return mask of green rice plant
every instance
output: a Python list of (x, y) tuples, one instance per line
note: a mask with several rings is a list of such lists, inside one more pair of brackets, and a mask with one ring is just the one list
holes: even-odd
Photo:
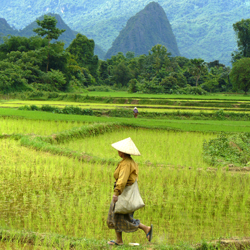
[(78, 123), (79, 122), (87, 123), (98, 122), (106, 122), (110, 123), (111, 122), (120, 123), (121, 125), (148, 128), (156, 128), (187, 131), (216, 132), (224, 131), (227, 132), (250, 132), (250, 125), (249, 121), (226, 121), (204, 120), (189, 120), (153, 119), (148, 119), (142, 118), (136, 119), (132, 118), (110, 117), (81, 116), (77, 115), (70, 115), (58, 114), (43, 112), (24, 111), (12, 109), (8, 109), (0, 108), (0, 117), (17, 117), (22, 119), (24, 118), (30, 120), (51, 121), (51, 120), (56, 122), (61, 121), (70, 122), (70, 121)]
[(73, 139), (90, 137), (91, 136), (96, 136), (105, 133), (117, 130), (123, 129), (123, 127), (116, 124), (102, 124), (98, 123), (100, 124), (95, 124), (87, 125), (77, 128), (73, 128), (72, 130), (60, 132), (51, 136), (42, 137), (38, 136), (22, 136), (20, 142), (22, 146), (30, 147), (37, 150), (41, 150), (45, 152), (49, 152), (55, 154), (63, 155), (76, 158), (82, 160), (90, 161), (112, 162), (112, 161), (99, 158), (83, 152), (78, 150), (78, 151), (60, 147), (61, 146), (52, 145), (58, 143), (63, 143)]
[(9, 117), (0, 117), (0, 135), (24, 134), (31, 134), (48, 135), (62, 131), (68, 129), (72, 129), (73, 127), (77, 127), (81, 124), (77, 122), (59, 121), (49, 121), (33, 120), (29, 120), (17, 118)]
[[(106, 219), (112, 195), (113, 181), (113, 173), (117, 164), (112, 165), (87, 162), (82, 162), (76, 159), (36, 151), (20, 146), (19, 141), (6, 140), (0, 140), (1, 153), (0, 184), (0, 209), (1, 215), (0, 228), (8, 228), (12, 230), (24, 230), (38, 233), (42, 235), (65, 235), (72, 242), (70, 237), (89, 240), (88, 246), (95, 245), (106, 246), (106, 241), (115, 238), (114, 231), (107, 228)], [(174, 244), (181, 241), (193, 244), (205, 239), (209, 240), (227, 235), (242, 237), (249, 234), (250, 230), (248, 209), (250, 205), (249, 175), (232, 174), (218, 170), (217, 172), (205, 172), (206, 166), (194, 153), (195, 158), (188, 163), (198, 166), (200, 164), (199, 168), (179, 167), (177, 158), (174, 165), (168, 166), (139, 165), (139, 189), (147, 207), (136, 212), (134, 217), (140, 219), (146, 225), (154, 224), (154, 243), (159, 245)], [(159, 154), (149, 153), (157, 149), (155, 141), (159, 138), (157, 133), (149, 133), (145, 130), (148, 140), (152, 144), (141, 142), (140, 132), (133, 138), (139, 149), (149, 154), (152, 162), (158, 162)], [(92, 148), (96, 147), (100, 150), (106, 150), (105, 147), (111, 148), (111, 152), (106, 151), (106, 158), (117, 154), (111, 147), (106, 136), (97, 136), (98, 139), (95, 144), (89, 144)], [(173, 152), (184, 148), (180, 145), (186, 142), (186, 147), (191, 145), (176, 133), (176, 145), (173, 145), (172, 135), (162, 133), (162, 137), (169, 138), (169, 147), (175, 147), (168, 152)], [(124, 234), (125, 243), (132, 242), (147, 243), (144, 232), (139, 231), (133, 234)], [(43, 240), (36, 236), (34, 245), (62, 243), (64, 241), (59, 237)], [(192, 133), (193, 141), (197, 142), (199, 137)], [(72, 243), (64, 243), (66, 248)], [(140, 162), (139, 157), (135, 157), (136, 161)], [(143, 149), (142, 143), (147, 144)], [(107, 134), (110, 138), (113, 133)], [(118, 155), (115, 161), (119, 161)], [(106, 141), (103, 145), (101, 141)]]
[(141, 157), (137, 157), (137, 162), (148, 165), (164, 165), (162, 166), (171, 165), (188, 166), (195, 167), (206, 166), (203, 160), (202, 147), (204, 139), (208, 139), (215, 138), (215, 135), (211, 134), (207, 134), (184, 132), (179, 132), (159, 130), (135, 129), (125, 129), (115, 132), (111, 132), (86, 138), (82, 140), (76, 139), (78, 138), (66, 142), (60, 145), (60, 147), (78, 151), (97, 156), (103, 159), (112, 157), (114, 161), (117, 157), (114, 150), (110, 145), (115, 142), (128, 137), (131, 137), (138, 147), (142, 155)]
[[(199, 120), (203, 119), (232, 120), (249, 120), (249, 116), (250, 111), (248, 109), (236, 108), (227, 108), (221, 109), (221, 107), (218, 108), (216, 105), (213, 107), (205, 107), (207, 108), (196, 106), (189, 107), (187, 106), (183, 107), (179, 107), (174, 105), (148, 105), (140, 106), (137, 105), (140, 111), (140, 117), (147, 118), (154, 118), (185, 119), (195, 119)], [(41, 101), (22, 101), (22, 103), (35, 103), (39, 106), (33, 104), (29, 106), (20, 106), (22, 104), (17, 101), (16, 100), (15, 104), (12, 102), (3, 104), (9, 107), (15, 107), (19, 105), (19, 110), (39, 110), (56, 113), (63, 114), (93, 115), (99, 116), (102, 115), (114, 117), (133, 117), (132, 108), (135, 104), (103, 104), (77, 103), (78, 106), (68, 106), (67, 102), (60, 102), (62, 101), (55, 102), (49, 101), (43, 103), (51, 103), (43, 105)], [(90, 104), (92, 109), (87, 108), (83, 109), (82, 107), (90, 107)]]
[(119, 108), (133, 108), (135, 104), (140, 110), (145, 108), (152, 109), (188, 109), (193, 110), (197, 109), (210, 110), (218, 110), (220, 109), (236, 111), (245, 111), (249, 110), (250, 106), (249, 100), (245, 101), (234, 101), (218, 100), (210, 101), (212, 100), (186, 99), (161, 99), (163, 98), (153, 99), (148, 98), (140, 99), (125, 99), (112, 99), (108, 101), (102, 98), (96, 99), (94, 96), (93, 100), (86, 102), (86, 100), (80, 101), (66, 101), (58, 100), (54, 101), (48, 100), (44, 100), (40, 101), (36, 100), (6, 100), (1, 102), (1, 107), (22, 107), (24, 104), (26, 108), (33, 106), (39, 107), (46, 106), (64, 107), (69, 106), (89, 107), (94, 108), (98, 108), (102, 107), (106, 109)]

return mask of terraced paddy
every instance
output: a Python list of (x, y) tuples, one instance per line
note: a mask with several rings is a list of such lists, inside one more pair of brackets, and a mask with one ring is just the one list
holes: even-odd
[[(248, 234), (250, 230), (248, 209), (250, 205), (249, 174), (239, 175), (224, 171), (210, 172), (206, 171), (209, 166), (203, 162), (201, 147), (203, 139), (214, 138), (213, 134), (174, 132), (127, 129), (119, 130), (105, 134), (76, 140), (74, 136), (65, 146), (74, 151), (80, 149), (85, 152), (106, 160), (112, 158), (114, 162), (118, 162), (119, 158), (116, 151), (109, 144), (130, 135), (134, 139), (143, 154), (142, 158), (135, 157), (136, 161), (140, 163), (139, 182), (141, 193), (147, 206), (136, 213), (136, 217), (146, 224), (154, 223), (154, 246), (177, 243), (181, 240), (192, 244), (204, 238), (208, 239), (217, 238), (223, 235), (236, 235), (240, 237)], [(114, 232), (106, 227), (106, 217), (112, 193), (113, 177), (112, 177), (116, 164), (84, 162), (71, 158), (48, 152), (38, 151), (20, 145), (20, 142), (8, 139), (0, 140), (2, 154), (0, 159), (1, 163), (0, 175), (1, 199), (0, 207), (1, 215), (0, 227), (15, 230), (25, 230), (42, 234), (63, 235), (79, 238), (82, 242), (86, 239), (95, 239), (97, 243), (103, 246), (103, 240), (113, 239)], [(146, 246), (145, 235), (139, 231), (133, 234), (126, 234), (125, 242), (138, 242)], [(60, 131), (55, 128), (54, 132), (60, 136)], [(38, 246), (45, 243), (37, 242)], [(63, 147), (59, 143), (58, 148)]]
[[(107, 133), (103, 135), (80, 139), (72, 140), (59, 145), (61, 147), (84, 152), (90, 155), (98, 156), (103, 159), (107, 158), (116, 159), (117, 157), (114, 158), (114, 149), (106, 145), (110, 145), (119, 138), (126, 138), (131, 137), (140, 149), (141, 157), (137, 157), (137, 162), (148, 165), (161, 166), (171, 165), (178, 166), (176, 165), (189, 167), (190, 166), (198, 168), (198, 167), (202, 166), (206, 168), (209, 167), (203, 160), (202, 151), (202, 147), (204, 140), (208, 140), (216, 137), (216, 135), (207, 133), (205, 134), (189, 132), (182, 132), (142, 129), (125, 129), (123, 128), (117, 132)], [(180, 154), (176, 152), (183, 152)]]
[(196, 100), (191, 102), (189, 100), (185, 101), (181, 100), (176, 100), (172, 103), (162, 104), (132, 104), (126, 103), (122, 104), (116, 103), (100, 103), (76, 102), (54, 101), (21, 101), (3, 101), (0, 103), (0, 107), (5, 108), (19, 108), (25, 106), (30, 106), (34, 105), (41, 108), (43, 106), (47, 105), (60, 108), (64, 108), (70, 106), (79, 107), (83, 109), (89, 109), (101, 111), (118, 109), (133, 110), (135, 105), (139, 110), (139, 112), (160, 113), (184, 112), (190, 113), (190, 114), (199, 112), (212, 113), (215, 111), (222, 110), (225, 112), (234, 113), (250, 113), (250, 100), (248, 103), (247, 101), (227, 102), (219, 100), (215, 102), (214, 100), (212, 101), (201, 102)]
[[(106, 218), (112, 194), (113, 173), (120, 159), (110, 144), (130, 136), (135, 142), (142, 154), (142, 157), (133, 157), (139, 164), (139, 189), (147, 207), (135, 212), (135, 217), (140, 219), (146, 225), (154, 224), (154, 234), (153, 243), (149, 244), (141, 231), (124, 235), (125, 246), (120, 249), (129, 249), (128, 242), (139, 242), (141, 246), (137, 249), (171, 249), (171, 245), (180, 249), (194, 249), (191, 247), (203, 240), (209, 241), (214, 239), (234, 237), (240, 239), (250, 234), (250, 210), (249, 172), (238, 173), (212, 166), (204, 161), (202, 147), (204, 140), (215, 138), (217, 131), (238, 132), (250, 132), (250, 121), (201, 120), (133, 119), (135, 118), (53, 114), (44, 112), (17, 110), (17, 107), (28, 105), (57, 105), (61, 107), (68, 105), (86, 107), (96, 107), (101, 110), (105, 107), (116, 109), (118, 107), (131, 110), (135, 104), (94, 103), (55, 101), (2, 101), (0, 105), (7, 105), (0, 109), (0, 145), (1, 149), (0, 160), (0, 214), (0, 248), (5, 249), (108, 249), (107, 240), (114, 239), (114, 232), (106, 227)], [(136, 105), (141, 109), (170, 110), (171, 105), (156, 104)], [(192, 105), (186, 106), (182, 103), (171, 107), (193, 107)], [(212, 99), (208, 108), (216, 108), (211, 103), (218, 102)], [(242, 105), (248, 105), (248, 101), (242, 100)], [(231, 101), (235, 104), (239, 105), (240, 100)], [(220, 100), (221, 105), (227, 106)]]
[(55, 132), (56, 131), (62, 131), (74, 128), (74, 127), (78, 127), (84, 124), (83, 122), (78, 122), (70, 121), (72, 122), (64, 121), (47, 121), (35, 120), (31, 120), (28, 122), (24, 119), (15, 119), (8, 117), (1, 118), (0, 116), (0, 135), (22, 134), (41, 135), (49, 135)]

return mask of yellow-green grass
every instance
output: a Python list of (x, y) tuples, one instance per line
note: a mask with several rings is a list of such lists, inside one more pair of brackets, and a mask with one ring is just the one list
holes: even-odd
[(72, 122), (64, 121), (57, 121), (49, 120), (51, 121), (32, 120), (20, 119), (16, 119), (9, 117), (0, 117), (0, 135), (3, 134), (9, 134), (7, 135), (16, 134), (31, 134), (44, 135), (48, 135), (62, 131), (71, 129), (74, 127), (78, 127), (84, 124), (82, 123), (84, 122), (78, 122), (70, 121)]
[(0, 249), (3, 250), (32, 250), (34, 249), (39, 250), (43, 250), (47, 249), (45, 250), (51, 249), (51, 248), (43, 246), (41, 246), (37, 245), (37, 246), (26, 243), (12, 242), (11, 241), (7, 242), (6, 241), (4, 242), (0, 242)]
[[(0, 210), (1, 214), (0, 227), (18, 230), (24, 230), (42, 233), (48, 233), (100, 240), (108, 240), (116, 238), (114, 230), (109, 230), (106, 224), (106, 219), (112, 194), (113, 181), (113, 175), (116, 165), (83, 163), (76, 160), (35, 151), (20, 146), (17, 141), (5, 140), (0, 140), (1, 153), (0, 184)], [(154, 224), (154, 234), (153, 243), (158, 244), (168, 244), (183, 241), (190, 243), (196, 243), (204, 239), (210, 240), (214, 238), (233, 236), (242, 237), (250, 234), (250, 219), (249, 208), (250, 202), (249, 175), (238, 175), (219, 171), (212, 173), (205, 171), (199, 171), (195, 168), (164, 167), (142, 166), (139, 171), (139, 188), (146, 205), (144, 209), (137, 211), (134, 216), (147, 225)], [(135, 233), (123, 235), (125, 243), (136, 242), (144, 245), (147, 241), (145, 235), (141, 230)], [(155, 147), (154, 134), (148, 135), (148, 143), (143, 147), (135, 137), (141, 151), (150, 152)], [(175, 152), (176, 155), (187, 154), (187, 151), (182, 152), (184, 146), (179, 149), (172, 143), (168, 152)], [(99, 142), (103, 140), (107, 143), (95, 144), (100, 151), (105, 147), (111, 147), (105, 136), (99, 138)], [(196, 150), (192, 153), (194, 165), (198, 165), (200, 148), (198, 144)], [(113, 157), (120, 160), (114, 149), (110, 156), (106, 154), (106, 157)], [(193, 143), (190, 136), (185, 143), (188, 148)], [(158, 161), (158, 156), (151, 154), (153, 162)], [(176, 133), (178, 145), (182, 143)], [(195, 144), (198, 138), (193, 134)], [(200, 161), (200, 167), (205, 168)], [(135, 157), (136, 162), (139, 157)]]
[(26, 105), (35, 105), (39, 107), (43, 106), (44, 105), (56, 106), (60, 107), (71, 106), (76, 106), (85, 105), (85, 103), (72, 102), (62, 101), (38, 101), (30, 100), (26, 101), (18, 100), (13, 100), (9, 101), (5, 101), (1, 102), (0, 106), (3, 107), (15, 107), (17, 108)]
[[(141, 107), (139, 106), (146, 107), (144, 106), (155, 107), (180, 107), (180, 105), (176, 104), (174, 105), (154, 104), (132, 104), (126, 103), (122, 104), (118, 103), (101, 103), (83, 102), (61, 101), (49, 101), (41, 100), (43, 101), (31, 100), (4, 100), (0, 101), (0, 106), (3, 107), (19, 107), (25, 105), (33, 105), (40, 106), (44, 105), (59, 106), (65, 107), (66, 106), (97, 106), (104, 106), (125, 107), (132, 107), (136, 106)], [(190, 108), (194, 107), (209, 108), (216, 108), (213, 106), (209, 107), (205, 107), (198, 105), (200, 101), (201, 100), (191, 100), (191, 101), (193, 103), (197, 102), (197, 106), (181, 106), (181, 107), (186, 108), (184, 107)], [(232, 104), (250, 104), (250, 101), (240, 101), (238, 102), (232, 102)], [(223, 103), (223, 100), (213, 101), (215, 100), (208, 100), (208, 102), (219, 103)], [(190, 102), (190, 100), (186, 99), (187, 100), (176, 100), (176, 102), (181, 101), (181, 103)], [(220, 106), (219, 106), (218, 108), (224, 108)], [(150, 100), (152, 99), (148, 99), (146, 100)], [(224, 107), (227, 108), (229, 107)]]
[[(71, 105), (77, 107), (90, 109), (97, 110), (111, 110), (119, 108), (131, 109), (131, 113), (134, 106), (134, 104), (109, 104), (83, 103), (55, 101), (19, 101), (15, 102), (14, 100), (9, 102), (1, 103), (0, 107), (11, 108), (17, 108), (21, 107), (25, 105), (36, 105), (37, 107), (41, 107), (45, 105), (48, 105), (60, 108), (63, 108)], [(152, 113), (156, 112), (161, 113), (171, 113), (179, 111), (180, 112), (189, 112), (190, 114), (195, 113), (202, 112), (211, 113), (222, 108), (218, 107), (212, 107), (186, 106), (164, 105), (137, 105), (139, 112), (147, 112)], [(249, 114), (250, 110), (243, 108), (223, 108), (224, 111), (230, 113), (239, 112)]]
[[(178, 112), (187, 114), (189, 113), (190, 115), (194, 113), (195, 114), (203, 112), (202, 113), (212, 114), (221, 109), (216, 108), (211, 109), (203, 108), (194, 108), (190, 109), (186, 108), (181, 108), (175, 109), (177, 108), (161, 109), (154, 109), (146, 108), (143, 108), (139, 109), (139, 114), (140, 112), (144, 112), (155, 113), (153, 112), (162, 113), (174, 113)], [(246, 109), (241, 109), (243, 110), (238, 109), (232, 110), (233, 109), (227, 110), (229, 109), (223, 109), (223, 112), (226, 113), (235, 113), (248, 114), (250, 113), (250, 109), (249, 111), (246, 111)]]
[(98, 122), (104, 123), (109, 122), (116, 123), (134, 126), (152, 128), (171, 129), (176, 130), (190, 131), (213, 132), (218, 132), (222, 131), (227, 132), (250, 132), (250, 121), (234, 121), (212, 120), (178, 120), (156, 119), (150, 119), (140, 118), (136, 119), (132, 118), (110, 117), (101, 117), (76, 115), (56, 114), (46, 112), (36, 111), (27, 111), (5, 108), (0, 108), (0, 117), (13, 117), (20, 118), (28, 120), (61, 121), (68, 121), (89, 123)]
[(140, 150), (141, 156), (136, 158), (137, 162), (150, 165), (167, 166), (167, 165), (174, 166), (189, 166), (197, 168), (204, 167), (210, 167), (203, 161), (202, 148), (204, 140), (208, 140), (216, 137), (216, 135), (207, 133), (206, 134), (193, 132), (180, 132), (159, 130), (139, 129), (122, 129), (124, 130), (104, 134), (79, 140), (71, 140), (60, 145), (60, 147), (87, 153), (87, 154), (97, 156), (104, 159), (107, 158), (116, 158), (116, 152), (110, 145), (115, 142), (126, 138), (131, 137)]
[(218, 93), (211, 95), (184, 95), (164, 94), (148, 94), (128, 93), (123, 91), (117, 92), (102, 92), (92, 91), (94, 92), (90, 92), (87, 94), (83, 94), (82, 96), (89, 96), (110, 97), (119, 97), (139, 99), (145, 98), (158, 99), (181, 99), (179, 100), (185, 99), (189, 99), (194, 100), (192, 99), (201, 100), (238, 100), (247, 101), (249, 100), (249, 96), (242, 94), (218, 94)]

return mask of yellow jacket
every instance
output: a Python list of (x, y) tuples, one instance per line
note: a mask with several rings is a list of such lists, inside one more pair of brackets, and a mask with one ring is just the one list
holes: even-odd
[(122, 193), (125, 187), (125, 186), (129, 186), (133, 184), (138, 177), (138, 170), (139, 172), (138, 166), (130, 156), (128, 156), (119, 163), (114, 173), (114, 177), (116, 181), (116, 186), (114, 189), (114, 195), (118, 196), (119, 195)]

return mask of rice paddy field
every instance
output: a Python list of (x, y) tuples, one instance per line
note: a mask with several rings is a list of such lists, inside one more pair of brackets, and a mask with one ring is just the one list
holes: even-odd
[[(205, 168), (210, 167), (203, 162), (202, 151), (202, 147), (204, 140), (208, 140), (216, 136), (208, 133), (204, 134), (192, 132), (180, 132), (161, 130), (137, 129), (124, 129), (124, 128), (116, 132), (105, 133), (105, 135), (88, 137), (82, 140), (76, 139), (60, 144), (60, 147), (68, 148), (72, 150), (76, 150), (84, 152), (90, 155), (97, 156), (101, 158), (114, 158), (114, 152), (113, 148), (109, 146), (119, 138), (126, 138), (131, 137), (140, 150), (141, 154), (141, 157), (135, 157), (138, 163), (150, 165), (156, 165), (191, 166), (197, 168), (202, 166)], [(181, 154), (175, 152), (182, 152)]]
[(30, 106), (34, 105), (40, 108), (45, 105), (48, 105), (53, 107), (64, 108), (70, 106), (76, 106), (83, 109), (101, 110), (110, 110), (119, 109), (132, 110), (136, 105), (140, 112), (159, 113), (166, 113), (181, 112), (181, 111), (192, 114), (193, 113), (205, 112), (206, 113), (212, 113), (217, 110), (222, 110), (226, 112), (231, 112), (250, 113), (250, 101), (242, 100), (236, 100), (238, 101), (231, 100), (227, 101), (217, 100), (188, 100), (190, 99), (183, 100), (179, 99), (169, 100), (165, 101), (161, 99), (152, 99), (152, 104), (149, 104), (150, 100), (151, 99), (147, 99), (147, 103), (145, 103), (145, 100), (127, 100), (129, 99), (119, 100), (119, 101), (124, 103), (116, 103), (116, 99), (112, 99), (114, 103), (95, 103), (91, 102), (53, 101), (42, 101), (30, 100), (26, 101), (20, 100), (5, 100), (0, 102), (0, 108), (19, 108), (25, 106)]
[(194, 249), (197, 243), (223, 238), (244, 238), (250, 234), (250, 191), (249, 187), (250, 177), (248, 172), (235, 172), (228, 169), (211, 166), (204, 161), (202, 147), (204, 142), (217, 137), (217, 131), (238, 132), (242, 131), (250, 132), (250, 123), (246, 121), (182, 121), (97, 117), (55, 114), (31, 111), (21, 111), (10, 107), (0, 109), (0, 215), (0, 249), (110, 249), (106, 242), (115, 238), (115, 230), (109, 230), (106, 223), (114, 182), (113, 173), (120, 159), (116, 151), (110, 144), (131, 136), (142, 155), (133, 157), (139, 165), (139, 186), (141, 195), (146, 205), (143, 209), (136, 211), (134, 217), (140, 219), (144, 225), (154, 224), (153, 243), (148, 243), (145, 234), (140, 230), (134, 233), (124, 234), (124, 246), (119, 248), (124, 249), (135, 248), (128, 246), (129, 242), (137, 242), (141, 245), (136, 249)]
[(25, 134), (36, 135), (34, 134), (41, 135), (49, 135), (54, 133), (55, 131), (58, 132), (71, 129), (75, 127), (78, 127), (84, 124), (83, 122), (77, 122), (71, 121), (73, 122), (63, 121), (55, 121), (51, 120), (47, 121), (37, 120), (31, 120), (27, 122), (27, 120), (25, 119), (15, 119), (8, 117), (3, 117), (5, 118), (0, 118), (0, 135), (7, 134), (7, 135), (14, 134)]

